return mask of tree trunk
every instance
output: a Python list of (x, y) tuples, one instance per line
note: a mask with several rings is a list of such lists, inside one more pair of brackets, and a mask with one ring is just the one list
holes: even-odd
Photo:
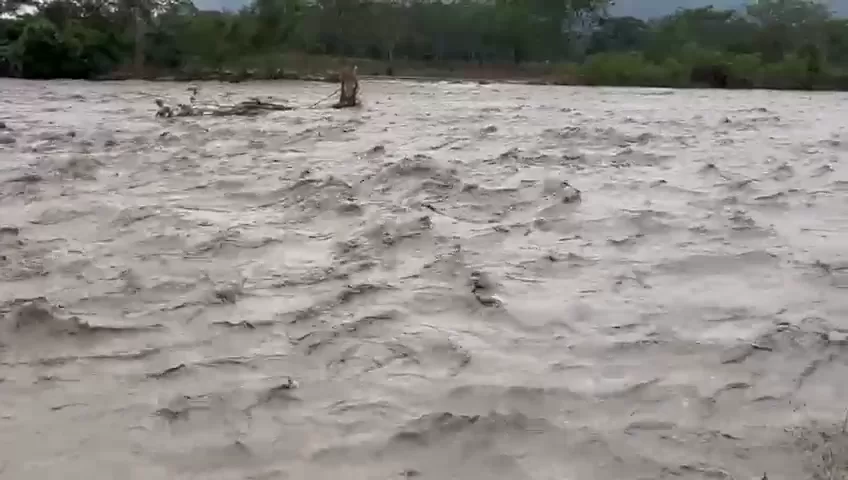
[(141, 77), (143, 74), (145, 59), (145, 50), (144, 46), (145, 28), (144, 21), (142, 17), (141, 10), (137, 4), (132, 10), (134, 18), (134, 32), (135, 36), (134, 41), (134, 67), (136, 76)]

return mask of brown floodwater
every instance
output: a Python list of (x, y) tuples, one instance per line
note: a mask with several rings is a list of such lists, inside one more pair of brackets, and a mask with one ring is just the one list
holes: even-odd
[(363, 82), (364, 107), (345, 110), (308, 107), (331, 93), (334, 85), (301, 83), (200, 84), (200, 101), (235, 102), (253, 96), (281, 98), (302, 108), (253, 117), (154, 118), (154, 99), (185, 100), (185, 83), (0, 82), (0, 314), (0, 477), (17, 480), (456, 479), (505, 480), (738, 479), (844, 479), (847, 459), (848, 353), (848, 94), (820, 93), (545, 87), (463, 83)]

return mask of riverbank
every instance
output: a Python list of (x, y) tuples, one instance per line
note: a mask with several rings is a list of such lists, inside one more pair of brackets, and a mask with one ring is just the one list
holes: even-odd
[(525, 83), (562, 83), (579, 84), (578, 78), (571, 78), (558, 71), (561, 65), (536, 63), (514, 64), (485, 64), (461, 62), (386, 61), (363, 58), (349, 58), (295, 54), (283, 54), (248, 58), (217, 67), (190, 65), (178, 69), (148, 68), (140, 75), (131, 69), (123, 68), (98, 78), (98, 80), (122, 80), (143, 79), (157, 81), (218, 81), (234, 83), (253, 80), (290, 80), (338, 82), (337, 70), (341, 64), (350, 63), (357, 65), (360, 78), (388, 78), (417, 81), (459, 80), (485, 82), (499, 81)]
[(336, 71), (344, 62), (357, 64), (362, 78), (387, 78), (420, 81), (467, 81), (483, 83), (502, 82), (537, 85), (603, 86), (795, 90), (848, 91), (848, 75), (839, 69), (811, 67), (808, 61), (797, 57), (790, 57), (779, 63), (763, 63), (747, 54), (717, 60), (686, 63), (670, 59), (660, 64), (651, 62), (639, 54), (595, 54), (582, 63), (524, 63), (518, 64), (421, 61), (386, 61), (370, 59), (288, 54), (255, 57), (219, 67), (187, 66), (177, 70), (171, 69), (151, 68), (139, 75), (127, 69), (121, 69), (97, 80), (146, 79), (156, 81), (217, 81), (233, 83), (255, 80), (294, 80), (338, 82)]

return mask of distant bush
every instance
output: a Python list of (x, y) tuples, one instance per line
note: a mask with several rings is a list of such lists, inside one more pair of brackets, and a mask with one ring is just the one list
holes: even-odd
[(38, 79), (63, 78), (91, 78), (110, 71), (116, 67), (120, 53), (104, 34), (86, 27), (75, 21), (70, 21), (62, 30), (52, 22), (41, 17), (26, 22), (19, 36), (12, 42), (0, 48), (0, 56), (8, 69), (25, 78)]

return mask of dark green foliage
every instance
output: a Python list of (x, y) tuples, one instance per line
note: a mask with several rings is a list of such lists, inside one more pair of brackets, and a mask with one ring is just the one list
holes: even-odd
[(0, 10), (13, 11), (20, 5), (39, 5), (32, 15), (0, 19), (0, 75), (34, 78), (91, 78), (131, 69), (134, 75), (178, 74), (199, 76), (230, 69), (234, 78), (245, 78), (257, 70), (261, 76), (278, 78), (294, 71), (305, 73), (325, 69), (331, 62), (321, 60), (321, 55), (358, 57), (364, 74), (426, 74), (437, 73), (543, 77), (547, 82), (607, 85), (696, 86), (719, 88), (843, 88), (848, 82), (848, 21), (833, 18), (822, 5), (811, 0), (761, 0), (742, 12), (709, 8), (682, 10), (654, 22), (605, 16), (608, 0), (459, 0), (450, 2), (370, 0), (257, 0), (238, 13), (200, 12), (187, 0), (54, 0), (39, 4), (26, 0), (0, 0)]

